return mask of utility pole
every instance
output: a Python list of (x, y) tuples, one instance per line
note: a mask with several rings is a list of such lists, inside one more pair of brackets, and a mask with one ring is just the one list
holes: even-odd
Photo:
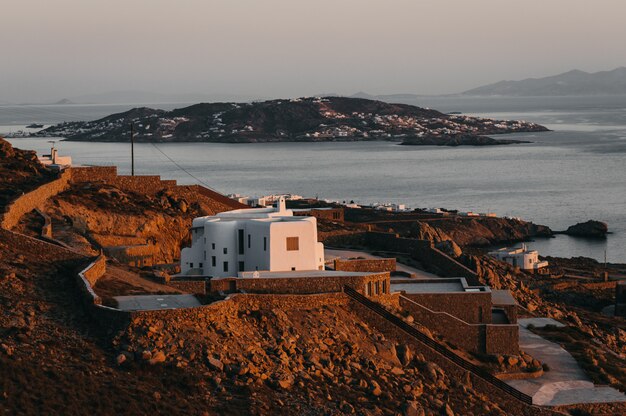
[(131, 150), (131, 176), (134, 176), (134, 123), (131, 122), (130, 127), (130, 132)]

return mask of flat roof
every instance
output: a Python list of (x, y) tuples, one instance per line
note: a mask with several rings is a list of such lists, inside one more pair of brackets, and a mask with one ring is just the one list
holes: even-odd
[(489, 288), (485, 286), (468, 286), (465, 278), (460, 278), (420, 279), (394, 279), (390, 284), (391, 291), (404, 291), (408, 293), (481, 293), (489, 292)]
[(391, 291), (405, 291), (408, 293), (432, 293), (455, 292), (465, 292), (461, 283), (457, 281), (451, 282), (443, 282), (439, 283), (431, 282), (426, 282), (422, 283), (417, 281), (410, 283), (397, 283), (391, 282)]
[(517, 305), (516, 301), (508, 290), (492, 290), (492, 305)]

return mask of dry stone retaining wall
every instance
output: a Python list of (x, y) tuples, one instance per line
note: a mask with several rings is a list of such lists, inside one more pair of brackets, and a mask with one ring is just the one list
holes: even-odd
[(337, 259), (334, 260), (334, 270), (339, 271), (362, 272), (392, 272), (396, 270), (396, 258), (387, 258), (385, 259), (349, 259), (351, 260)]
[(14, 200), (8, 207), (2, 218), (1, 228), (9, 230), (16, 226), (24, 215), (38, 208), (42, 207), (49, 198), (62, 192), (69, 188), (69, 182), (72, 175), (67, 171), (63, 171), (58, 179), (52, 181), (42, 185), (36, 189), (21, 196)]

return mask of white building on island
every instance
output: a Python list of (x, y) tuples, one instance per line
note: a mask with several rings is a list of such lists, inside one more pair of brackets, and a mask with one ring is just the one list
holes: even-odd
[(277, 207), (234, 210), (211, 216), (194, 218), (191, 230), (192, 240), (191, 247), (184, 248), (181, 253), (181, 273), (186, 274), (211, 276), (216, 277), (237, 276), (239, 272), (250, 271), (307, 271), (324, 269), (324, 251), (323, 244), (317, 241), (317, 225), (315, 217), (294, 216), (292, 211), (286, 209), (284, 197), (277, 200)]
[(534, 250), (528, 250), (524, 243), (521, 248), (504, 248), (489, 252), (489, 255), (497, 259), (508, 263), (523, 270), (537, 270), (548, 266), (548, 261), (540, 261), (538, 251)]

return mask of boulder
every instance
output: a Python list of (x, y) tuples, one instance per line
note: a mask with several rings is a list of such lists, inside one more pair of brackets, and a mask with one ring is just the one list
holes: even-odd
[(414, 401), (407, 401), (404, 406), (403, 411), (404, 416), (424, 416), (425, 414), (424, 409), (420, 406), (418, 402)]
[(583, 223), (579, 223), (575, 225), (569, 227), (564, 233), (571, 236), (575, 236), (591, 238), (605, 238), (608, 231), (608, 227), (606, 223), (594, 220), (590, 220)]
[(207, 362), (210, 368), (211, 368), (218, 371), (223, 371), (224, 367), (224, 364), (218, 359), (208, 356), (207, 358)]

